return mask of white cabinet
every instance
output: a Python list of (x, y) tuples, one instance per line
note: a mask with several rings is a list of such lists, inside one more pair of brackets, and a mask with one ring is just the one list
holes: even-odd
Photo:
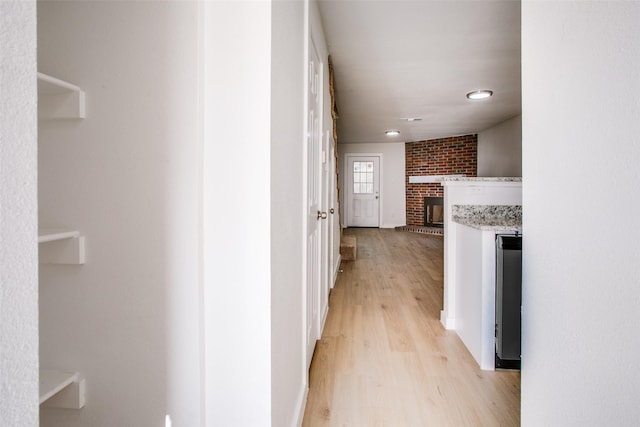
[(470, 352), (482, 370), (495, 370), (495, 343), (494, 338), (495, 316), (495, 237), (497, 232), (493, 230), (482, 230), (459, 224), (457, 231), (456, 260), (456, 293), (455, 298), (456, 332)]

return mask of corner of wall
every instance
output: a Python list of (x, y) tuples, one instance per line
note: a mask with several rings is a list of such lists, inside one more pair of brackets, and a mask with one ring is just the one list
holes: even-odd
[(2, 139), (0, 153), (0, 233), (2, 240), (0, 247), (0, 332), (2, 351), (0, 362), (0, 396), (0, 424), (34, 426), (38, 423), (38, 279), (37, 218), (37, 148), (36, 59), (36, 3), (24, 1), (1, 1), (0, 7), (0, 53), (2, 102), (0, 106), (0, 135)]

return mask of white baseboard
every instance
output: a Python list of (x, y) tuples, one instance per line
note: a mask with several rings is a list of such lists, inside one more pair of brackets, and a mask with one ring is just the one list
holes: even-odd
[(330, 288), (333, 289), (337, 280), (337, 276), (340, 270), (341, 260), (341, 256), (339, 253), (338, 255), (335, 266), (334, 265), (333, 279)]
[(327, 304), (325, 309), (321, 316), (321, 321), (320, 326), (321, 324), (320, 331), (320, 338), (322, 335), (323, 330), (324, 332), (324, 327), (328, 316), (329, 308), (328, 304)]
[(440, 320), (445, 329), (450, 330), (454, 330), (456, 329), (455, 322), (455, 318), (447, 317), (446, 318), (446, 314), (444, 310), (442, 310), (440, 314)]
[(293, 422), (291, 426), (294, 427), (301, 427), (302, 425), (307, 400), (309, 389), (308, 385), (304, 384), (303, 385), (298, 396), (298, 400), (296, 405), (297, 409), (297, 415), (296, 419), (292, 420)]

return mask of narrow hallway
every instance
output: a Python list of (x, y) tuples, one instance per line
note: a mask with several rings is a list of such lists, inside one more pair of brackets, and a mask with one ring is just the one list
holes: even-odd
[(310, 387), (303, 426), (404, 427), (435, 426), (518, 426), (520, 421), (520, 371), (482, 371), (454, 332), (445, 330), (439, 321), (443, 288), (443, 237), (386, 229), (350, 228), (344, 233), (356, 235), (358, 243), (357, 260), (342, 262), (341, 272), (331, 293), (329, 313), (321, 339), (317, 344), (310, 371)]

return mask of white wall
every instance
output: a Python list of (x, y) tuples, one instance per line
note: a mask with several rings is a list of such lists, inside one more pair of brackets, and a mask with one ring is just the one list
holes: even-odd
[(518, 177), (522, 176), (522, 116), (517, 116), (479, 133), (478, 135), (477, 154), (478, 170), (477, 175), (481, 177), (501, 176), (514, 177)]
[(206, 7), (205, 64), (204, 229), (204, 280), (206, 397), (205, 404), (207, 425), (250, 426), (268, 426), (271, 419), (271, 321), (271, 180), (270, 151), (271, 129), (271, 2), (207, 2)]
[(0, 347), (0, 426), (38, 426), (38, 335), (37, 254), (37, 181), (36, 166), (37, 154), (36, 117), (36, 3), (23, 1), (1, 1), (0, 10), (0, 105)]
[(42, 426), (66, 426), (163, 425), (166, 413), (171, 414), (175, 425), (199, 425), (201, 420), (199, 207), (200, 203), (200, 151), (198, 125), (198, 9), (194, 2), (130, 2), (43, 2), (38, 4), (38, 46), (40, 70), (80, 85), (87, 93), (87, 118), (81, 121), (71, 120), (41, 122), (39, 146), (40, 220), (43, 224), (77, 227), (87, 238), (87, 263), (83, 266), (42, 266), (40, 278), (40, 337), (42, 366), (78, 371), (87, 378), (87, 405), (82, 411), (42, 409)]
[(640, 2), (567, 1), (563, 2), (524, 1), (522, 6), (523, 54), (523, 223), (524, 227), (523, 276), (522, 426), (635, 426), (640, 418), (638, 399), (640, 387), (640, 310), (640, 288), (639, 284), (640, 234), (638, 186), (640, 179), (640, 103), (640, 39), (638, 35)]
[(271, 300), (272, 409), (271, 426), (295, 426), (304, 409), (304, 400), (307, 388), (303, 348), (303, 313), (302, 309), (303, 293), (303, 246), (304, 236), (302, 223), (304, 202), (303, 193), (304, 125), (304, 78), (305, 10), (303, 2), (275, 1), (272, 7), (272, 28), (271, 141)]
[(345, 178), (347, 173), (346, 154), (357, 153), (382, 153), (382, 164), (381, 171), (382, 179), (380, 183), (381, 188), (380, 221), (380, 228), (391, 228), (406, 225), (406, 196), (405, 173), (405, 143), (358, 143), (343, 144), (339, 143), (338, 148), (340, 155), (340, 163), (341, 211), (341, 222), (345, 224), (346, 206), (344, 198), (347, 193)]
[(208, 425), (251, 426), (295, 426), (302, 420), (307, 384), (304, 354), (303, 292), (304, 202), (304, 99), (305, 89), (304, 74), (307, 15), (305, 2), (210, 2), (206, 14), (206, 87), (205, 104), (206, 130), (205, 144), (204, 209), (206, 348), (206, 408)]

